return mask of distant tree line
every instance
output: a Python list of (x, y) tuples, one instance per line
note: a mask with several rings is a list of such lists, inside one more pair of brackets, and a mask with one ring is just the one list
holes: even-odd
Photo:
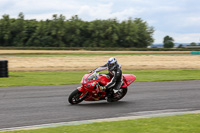
[[(166, 35), (163, 39), (163, 42), (164, 46), (163, 44), (164, 48), (173, 48), (175, 44), (174, 43), (174, 39), (171, 37), (167, 35), (167, 37)], [(200, 46), (200, 43), (192, 42), (188, 45), (186, 46)], [(179, 44), (178, 48), (186, 48), (181, 44)]]
[(192, 42), (191, 41), (190, 46), (200, 46), (200, 43)]
[(18, 18), (10, 18), (8, 14), (3, 15), (0, 21), (0, 46), (5, 46), (28, 47), (130, 47), (143, 48), (148, 46), (152, 44), (154, 40), (152, 36), (154, 31), (153, 27), (148, 26), (147, 22), (146, 22), (139, 18), (125, 20), (120, 22), (116, 19), (100, 20), (89, 21), (91, 22), (81, 20), (77, 15), (73, 16), (68, 20), (66, 20), (65, 16), (61, 15), (53, 15), (51, 20), (48, 19), (44, 21), (45, 20), (38, 21), (34, 19), (30, 20), (24, 20), (24, 13), (19, 13)]

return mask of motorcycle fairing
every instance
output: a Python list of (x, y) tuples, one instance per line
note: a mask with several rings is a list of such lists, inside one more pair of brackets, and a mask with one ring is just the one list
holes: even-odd
[[(106, 85), (109, 81), (110, 83), (111, 78), (107, 75), (106, 74), (102, 74), (98, 75), (95, 77), (95, 75), (89, 74), (85, 74), (82, 79), (81, 82), (82, 86), (77, 88), (79, 91), (83, 92), (81, 96), (80, 97), (80, 98), (85, 96), (85, 94), (87, 94), (88, 92), (88, 94), (84, 100), (87, 101), (96, 101), (102, 99), (104, 99), (106, 95), (106, 92), (100, 90), (98, 85), (97, 85), (98, 83), (102, 85)], [(122, 88), (125, 87), (129, 86), (130, 84), (136, 80), (136, 76), (131, 74), (122, 74), (123, 78), (123, 80), (124, 84), (123, 84)]]
[(125, 87), (129, 86), (130, 84), (136, 80), (136, 76), (132, 74), (122, 74), (123, 78), (124, 86), (123, 84), (122, 88)]

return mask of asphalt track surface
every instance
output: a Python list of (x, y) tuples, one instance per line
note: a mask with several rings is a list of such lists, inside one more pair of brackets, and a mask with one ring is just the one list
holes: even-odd
[(10, 87), (0, 87), (0, 129), (7, 128), (27, 126), (43, 124), (65, 122), (84, 120), (98, 119), (118, 117), (125, 116), (129, 116), (135, 112), (150, 111), (162, 110), (171, 109), (181, 109), (196, 110), (200, 110), (200, 80), (196, 80), (192, 81), (186, 81), (152, 82), (137, 82), (130, 85), (129, 89), (127, 94), (121, 101), (113, 103), (108, 103), (104, 100), (95, 102), (86, 102), (84, 101), (78, 105), (70, 105), (68, 102), (68, 97), (71, 92), (80, 85), (60, 85), (44, 86)]

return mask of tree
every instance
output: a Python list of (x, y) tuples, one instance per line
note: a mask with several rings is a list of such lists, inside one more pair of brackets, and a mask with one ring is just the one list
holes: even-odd
[(153, 36), (154, 29), (152, 28), (154, 27), (149, 27), (147, 23), (148, 22), (146, 22), (139, 18), (136, 18), (134, 21), (136, 24), (137, 25), (138, 39), (136, 47), (146, 48), (148, 46), (152, 44), (154, 40), (152, 36)]
[(164, 47), (165, 48), (173, 48), (174, 46), (174, 39), (171, 37), (167, 35), (168, 36), (165, 36), (163, 41)]
[(18, 18), (19, 19), (15, 20), (12, 26), (12, 30), (13, 42), (12, 41), (13, 45), (18, 46), (24, 46), (26, 38), (25, 25), (24, 15), (23, 13), (19, 13)]
[(4, 16), (3, 14), (3, 19), (1, 19), (0, 24), (0, 45), (3, 46), (10, 46), (12, 37), (11, 32), (11, 21), (9, 15), (5, 14)]
[(51, 30), (51, 36), (55, 41), (54, 40), (54, 45), (57, 47), (64, 47), (64, 44), (62, 40), (63, 40), (64, 35), (65, 31), (63, 30), (65, 30), (64, 25), (65, 20), (65, 16), (62, 15), (62, 14), (59, 16), (56, 15), (58, 14), (54, 14), (53, 17), (53, 19), (50, 24)]
[(184, 46), (181, 44), (179, 44), (178, 48), (182, 48)]
[(25, 31), (26, 37), (24, 46), (34, 46), (32, 39), (34, 39), (32, 37), (34, 36), (35, 30), (36, 32), (38, 22), (35, 20), (27, 20), (25, 24)]
[(189, 46), (197, 46), (197, 43), (193, 42), (189, 44), (191, 45)]
[(119, 40), (118, 44), (119, 43), (121, 47), (136, 47), (137, 39), (138, 39), (137, 26), (138, 26), (130, 17), (129, 20), (125, 21), (121, 21), (123, 22), (119, 25), (120, 27), (120, 31)]

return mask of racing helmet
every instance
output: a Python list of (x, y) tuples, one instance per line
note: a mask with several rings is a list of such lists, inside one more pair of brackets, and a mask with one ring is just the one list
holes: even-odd
[(117, 59), (113, 57), (112, 57), (110, 58), (109, 58), (107, 62), (109, 72), (110, 71), (112, 71), (117, 67), (118, 63), (117, 64)]

